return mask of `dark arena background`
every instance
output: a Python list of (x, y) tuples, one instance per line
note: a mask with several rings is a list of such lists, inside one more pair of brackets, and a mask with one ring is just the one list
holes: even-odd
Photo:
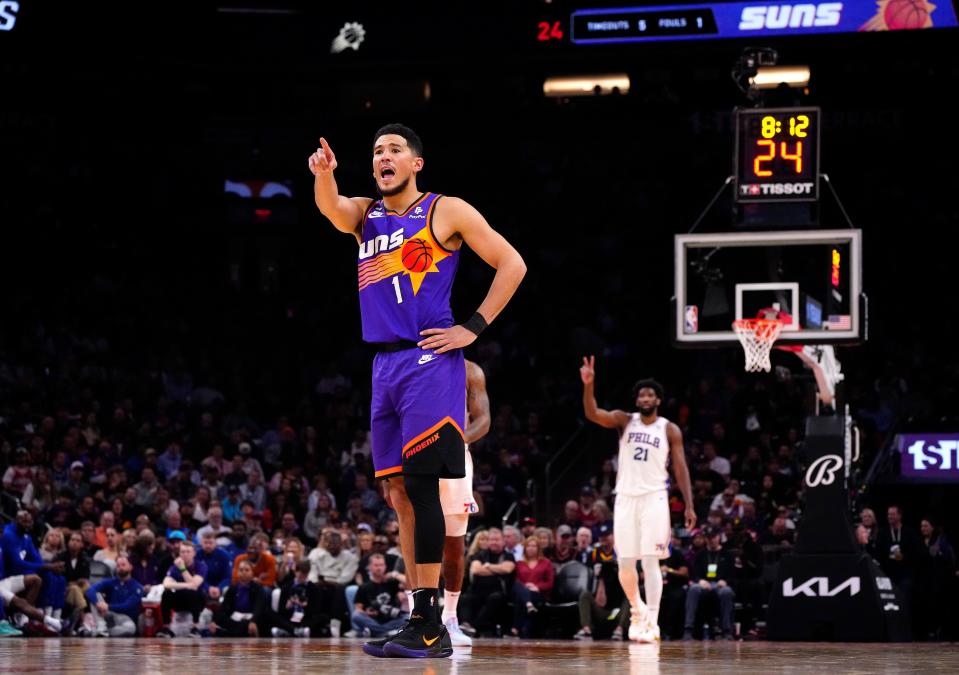
[[(475, 672), (616, 670), (625, 672), (946, 671), (958, 670), (959, 366), (953, 333), (959, 174), (955, 95), (959, 88), (959, 25), (953, 0), (653, 3), (584, 0), (390, 3), (284, 2), (64, 3), (0, 0), (0, 526), (1, 670), (6, 672), (240, 670)], [(488, 435), (471, 445), (478, 512), (469, 517), (466, 570), (536, 538), (556, 577), (527, 615), (509, 574), (466, 577), (458, 620), (474, 641), (447, 660), (380, 662), (360, 651), (367, 634), (355, 611), (380, 623), (409, 609), (402, 593), (376, 595), (369, 556), (384, 553), (389, 576), (403, 578), (395, 512), (384, 503), (370, 457), (371, 348), (361, 340), (352, 239), (337, 232), (316, 208), (307, 160), (324, 136), (336, 153), (340, 194), (376, 197), (370, 162), (374, 131), (392, 121), (413, 127), (425, 142), (419, 189), (463, 197), (520, 251), (529, 271), (507, 308), (464, 353), (485, 370), (492, 419)], [(685, 529), (680, 490), (670, 489), (672, 535), (659, 620), (661, 642), (627, 641), (611, 540), (618, 436), (585, 420), (579, 367), (594, 354), (599, 406), (633, 411), (633, 383), (654, 376), (666, 389), (659, 412), (681, 428), (699, 525)], [(243, 554), (266, 589), (249, 637), (221, 638), (210, 627)], [(187, 539), (209, 563), (199, 619), (164, 604), (162, 580)], [(486, 296), (494, 271), (465, 246), (451, 301), (456, 322), (467, 320)], [(97, 589), (106, 590), (123, 555), (144, 587), (119, 624), (97, 622)], [(309, 633), (284, 631), (300, 559), (310, 561)], [(738, 320), (746, 348), (762, 361), (756, 330), (779, 332), (768, 366), (749, 373), (732, 323)], [(724, 622), (726, 595), (689, 591), (715, 585), (718, 559), (722, 585), (733, 590), (732, 624)], [(215, 553), (202, 547), (204, 528), (217, 536)]]

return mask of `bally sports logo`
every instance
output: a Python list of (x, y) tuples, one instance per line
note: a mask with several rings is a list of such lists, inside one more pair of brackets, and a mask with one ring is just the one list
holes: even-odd
[(763, 5), (751, 6), (743, 8), (740, 19), (739, 30), (744, 31), (757, 31), (773, 29), (823, 27), (832, 27), (840, 24), (843, 7), (843, 3), (836, 2), (832, 3), (812, 3), (789, 5)]

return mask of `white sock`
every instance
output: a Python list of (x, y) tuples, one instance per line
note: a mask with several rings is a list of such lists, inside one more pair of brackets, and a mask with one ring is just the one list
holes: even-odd
[(457, 618), (457, 608), (458, 602), (461, 592), (452, 592), (444, 589), (444, 606), (441, 619), (444, 624), (451, 618)]
[(409, 609), (410, 618), (412, 618), (413, 607), (414, 605), (413, 591), (407, 589), (405, 592), (407, 598)]
[(62, 609), (58, 608), (53, 610), (53, 614), (54, 618), (59, 619), (61, 618), (62, 614)]
[(54, 630), (58, 632), (62, 630), (62, 625), (59, 619), (49, 616), (45, 616), (43, 621), (45, 625)]
[(644, 575), (644, 586), (646, 593), (646, 601), (649, 612), (648, 621), (655, 625), (658, 621), (658, 617), (659, 607), (663, 591), (663, 581), (659, 558), (652, 556), (646, 556), (641, 559)]
[(44, 612), (45, 616), (52, 616), (53, 614), (53, 610), (52, 606), (48, 606), (44, 607)]

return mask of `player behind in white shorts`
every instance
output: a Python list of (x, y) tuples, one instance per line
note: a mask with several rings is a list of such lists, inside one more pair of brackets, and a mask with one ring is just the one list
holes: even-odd
[[(633, 391), (638, 412), (628, 413), (622, 410), (608, 411), (597, 407), (594, 390), (595, 372), (595, 357), (584, 357), (580, 372), (584, 387), (583, 400), (586, 418), (604, 427), (618, 429), (620, 436), (614, 517), (614, 540), (619, 562), (619, 580), (631, 606), (630, 639), (641, 642), (653, 642), (659, 639), (658, 615), (663, 589), (663, 578), (659, 560), (668, 558), (671, 532), (668, 502), (669, 478), (667, 466), (671, 457), (673, 473), (685, 503), (685, 527), (691, 531), (696, 522), (691, 485), (681, 431), (677, 425), (657, 415), (663, 395), (662, 386), (653, 379), (638, 380)], [(646, 606), (640, 600), (636, 560), (641, 560), (646, 594)]]
[(490, 425), (490, 411), (484, 371), (477, 363), (466, 360), (467, 381), (467, 426), (464, 433), (466, 445), (466, 476), (460, 479), (440, 479), (440, 495), (446, 527), (446, 533), (443, 555), (444, 603), (442, 621), (450, 635), (453, 646), (472, 646), (471, 638), (463, 633), (458, 624), (457, 609), (465, 571), (465, 538), (470, 514), (477, 512), (478, 508), (473, 496), (473, 465), (468, 445), (487, 435)]

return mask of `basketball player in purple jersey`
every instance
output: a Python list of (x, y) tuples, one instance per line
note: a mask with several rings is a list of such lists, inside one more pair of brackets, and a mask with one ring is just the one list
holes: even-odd
[[(333, 174), (338, 162), (326, 139), (309, 159), (316, 205), (338, 230), (353, 235), (358, 243), (358, 277), (363, 339), (374, 346), (371, 426), (375, 475), (388, 481), (390, 499), (398, 515), (408, 583), (413, 590), (413, 608), (408, 625), (393, 638), (366, 643), (363, 650), (375, 656), (444, 657), (452, 655), (451, 639), (438, 614), (438, 587), (446, 528), (439, 493), (439, 478), (462, 478), (465, 474), (464, 420), (466, 411), (466, 370), (462, 351), (500, 314), (524, 277), (526, 266), (518, 252), (466, 201), (418, 190), (417, 175), (424, 167), (422, 144), (415, 131), (394, 123), (378, 130), (374, 138), (372, 169), (381, 199), (340, 196)], [(497, 271), (485, 300), (469, 320), (457, 325), (453, 320), (449, 297), (464, 242)]]

